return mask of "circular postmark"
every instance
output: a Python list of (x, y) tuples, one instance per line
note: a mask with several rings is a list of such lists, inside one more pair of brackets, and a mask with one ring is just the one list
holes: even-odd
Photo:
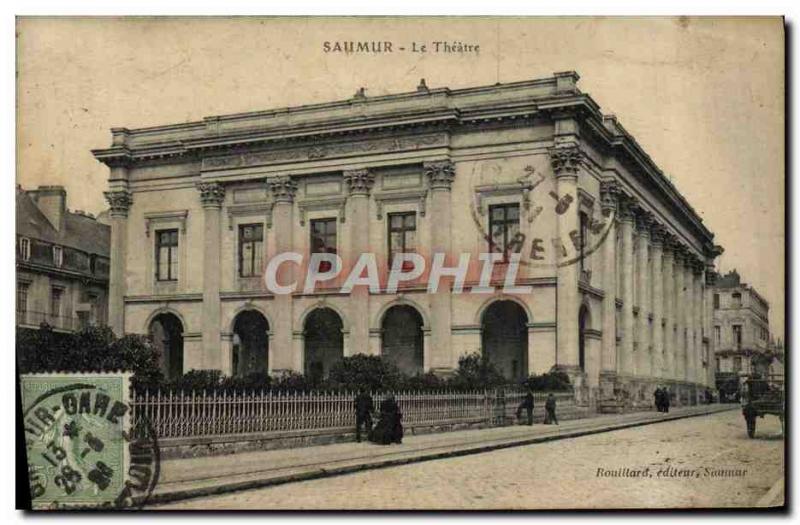
[[(548, 177), (529, 163), (520, 168), (493, 161), (486, 161), (473, 166), (470, 183), (471, 193), (470, 215), (489, 252), (502, 254), (504, 260), (515, 258), (519, 264), (533, 268), (556, 268), (579, 264), (603, 245), (615, 220), (615, 208), (593, 207), (589, 210), (576, 213), (575, 208), (580, 205), (572, 194), (559, 195), (554, 177)], [(569, 213), (575, 213), (579, 219), (571, 231), (559, 232), (558, 217)]]
[(110, 388), (102, 381), (81, 382), (53, 385), (33, 399), (23, 413), (31, 500), (33, 509), (121, 509), (140, 508), (145, 505), (157, 484), (160, 472), (160, 458), (157, 438), (148, 420), (142, 416), (131, 422), (131, 408), (120, 394), (120, 389)]

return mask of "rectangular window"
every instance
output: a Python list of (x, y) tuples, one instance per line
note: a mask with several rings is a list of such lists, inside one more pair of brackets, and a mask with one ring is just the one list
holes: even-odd
[(63, 248), (60, 246), (53, 246), (52, 248), (53, 258), (53, 262), (56, 267), (60, 268), (63, 264)]
[(25, 237), (19, 237), (19, 256), (23, 261), (27, 261), (30, 257), (30, 253), (31, 243), (30, 239)]
[(89, 293), (87, 297), (87, 301), (90, 305), (90, 309), (88, 317), (88, 323), (94, 325), (99, 324), (99, 304), (98, 295)]
[(733, 325), (732, 328), (734, 345), (736, 349), (740, 349), (742, 345), (742, 325)]
[(742, 369), (742, 358), (740, 357), (734, 357), (733, 362), (733, 371), (739, 373)]
[(713, 296), (713, 308), (715, 309), (719, 309), (720, 307), (720, 295), (715, 293)]
[[(326, 253), (337, 254), (337, 218), (328, 218), (326, 219), (317, 219), (311, 221), (311, 237), (310, 239), (311, 253)], [(320, 272), (326, 272), (331, 270), (331, 264), (327, 261), (321, 261), (318, 270)]]
[(159, 281), (176, 281), (178, 277), (178, 229), (172, 229), (170, 230), (160, 230), (156, 232), (156, 279)]
[(589, 222), (587, 214), (582, 211), (579, 215), (579, 267), (582, 272), (586, 269), (585, 260), (585, 250), (588, 245), (589, 233)]
[(51, 318), (57, 320), (61, 317), (62, 313), (62, 304), (63, 289), (54, 287), (51, 288), (50, 307), (50, 314)]
[[(405, 212), (403, 213), (393, 213), (388, 215), (388, 249), (389, 259), (388, 263), (391, 268), (395, 255), (405, 253), (412, 253), (416, 252), (416, 212)], [(405, 260), (402, 270), (407, 271), (412, 268), (412, 263)]]
[(719, 348), (721, 344), (721, 327), (719, 326), (714, 326), (714, 339), (716, 347)]
[(28, 297), (29, 283), (17, 283), (16, 306), (17, 322), (22, 324), (26, 323), (28, 306)]
[(239, 226), (239, 275), (242, 277), (252, 277), (261, 275), (263, 260), (263, 224), (247, 224)]
[(742, 297), (741, 293), (733, 293), (732, 295), (732, 299), (733, 307), (736, 308), (740, 308), (742, 305)]
[(518, 242), (517, 236), (520, 230), (519, 217), (519, 204), (501, 204), (489, 206), (490, 222), (489, 226), (490, 236), (490, 243), (489, 248), (491, 252), (500, 253), (504, 254), (504, 260), (506, 260), (512, 251), (518, 251), (521, 246)]

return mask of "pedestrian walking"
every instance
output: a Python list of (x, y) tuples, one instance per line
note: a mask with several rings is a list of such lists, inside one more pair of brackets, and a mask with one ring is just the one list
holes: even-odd
[(556, 400), (553, 394), (549, 393), (545, 403), (546, 416), (545, 419), (545, 424), (552, 424), (559, 425), (557, 418), (556, 413)]
[(671, 395), (669, 391), (665, 386), (662, 390), (663, 391), (662, 398), (662, 410), (664, 413), (668, 413), (671, 401), (670, 399)]
[(362, 387), (355, 399), (356, 425), (356, 438), (357, 442), (361, 442), (361, 429), (363, 425), (368, 437), (372, 429), (372, 422), (373, 400), (370, 394)]
[(654, 399), (654, 404), (658, 412), (663, 412), (663, 393), (661, 388), (657, 387), (653, 393)]
[(527, 414), (527, 425), (531, 426), (533, 423), (533, 419), (534, 399), (532, 391), (529, 388), (522, 401), (518, 407), (516, 413), (516, 417), (518, 421), (520, 420), (522, 415), (522, 411), (525, 410)]

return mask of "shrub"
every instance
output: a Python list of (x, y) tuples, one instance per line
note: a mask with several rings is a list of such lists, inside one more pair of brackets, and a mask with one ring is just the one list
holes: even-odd
[(351, 356), (345, 357), (331, 367), (329, 378), (331, 386), (349, 390), (357, 390), (361, 388), (374, 391), (395, 389), (402, 383), (404, 378), (396, 365), (380, 356), (358, 354)]
[(572, 386), (569, 377), (565, 372), (558, 370), (554, 370), (540, 375), (531, 375), (528, 379), (523, 382), (524, 386), (535, 391), (572, 391)]
[(491, 362), (487, 355), (475, 352), (470, 354), (460, 356), (458, 363), (458, 367), (455, 374), (448, 382), (448, 386), (457, 389), (476, 389), (493, 388), (505, 385), (508, 382)]
[(118, 339), (109, 327), (89, 327), (74, 333), (56, 333), (48, 325), (43, 325), (39, 330), (17, 329), (16, 352), (21, 373), (31, 373), (55, 371), (75, 372), (94, 371), (128, 371), (133, 373), (132, 383), (135, 388), (158, 385), (163, 379), (159, 364), (159, 353), (145, 336), (137, 335), (127, 335)]

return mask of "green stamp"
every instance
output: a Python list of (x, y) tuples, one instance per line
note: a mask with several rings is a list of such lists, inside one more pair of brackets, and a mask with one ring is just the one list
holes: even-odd
[(69, 374), (27, 374), (21, 377), (21, 392), (30, 489), (33, 509), (83, 508), (124, 508), (144, 503), (157, 482), (159, 469), (158, 450), (155, 437), (146, 421), (138, 421), (133, 426), (129, 393), (129, 373), (91, 373)]

